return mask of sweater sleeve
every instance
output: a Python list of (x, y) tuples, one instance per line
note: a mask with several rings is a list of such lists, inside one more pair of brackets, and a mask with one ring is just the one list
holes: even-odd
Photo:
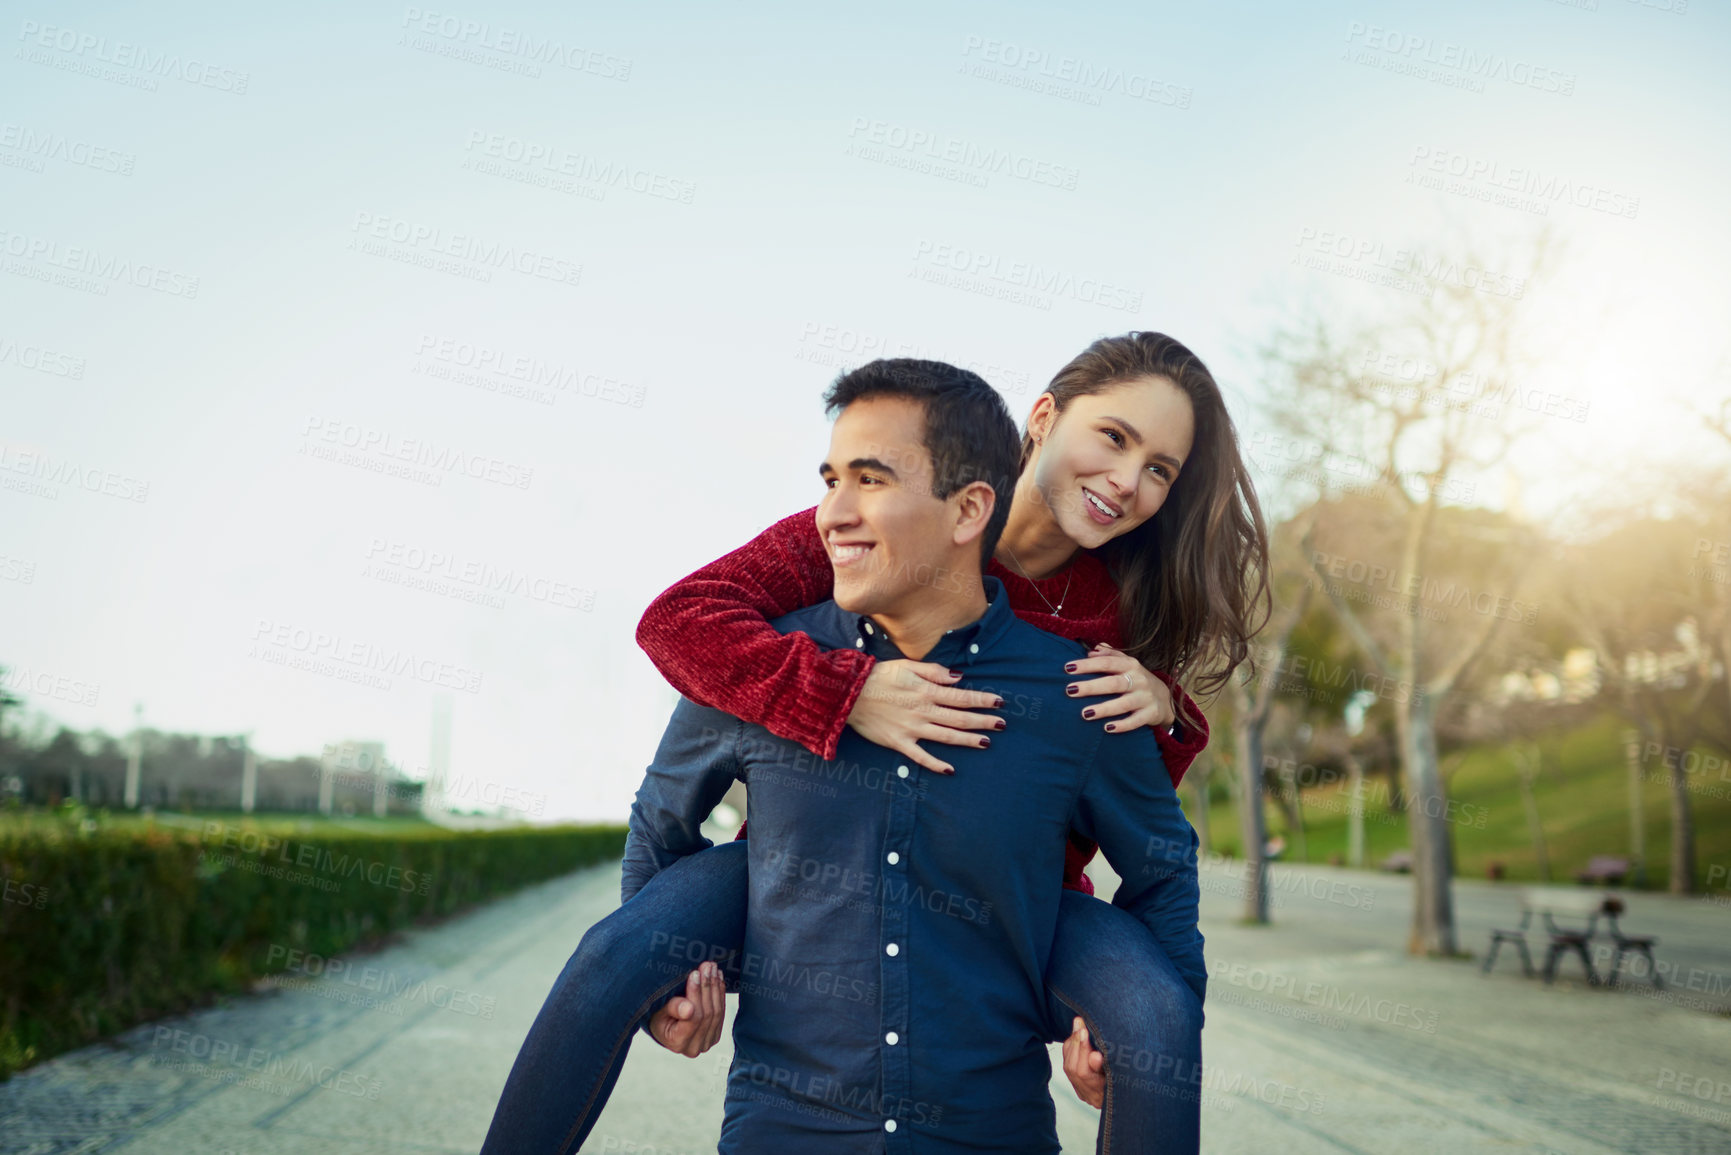
[(1178, 786), (1188, 768), (1207, 745), (1210, 734), (1210, 728), (1205, 716), (1190, 696), (1166, 672), (1152, 671), (1171, 691), (1178, 720), (1170, 734), (1155, 726), (1155, 735), (1174, 788)]
[(680, 580), (649, 604), (638, 626), (636, 640), (662, 674), (684, 697), (764, 727), (778, 736), (801, 744), (820, 757), (833, 760), (847, 719), (876, 659), (855, 649), (822, 650), (805, 632), (780, 633), (769, 620), (832, 597), (834, 574), (816, 526), (815, 507), (777, 522), (752, 541)]

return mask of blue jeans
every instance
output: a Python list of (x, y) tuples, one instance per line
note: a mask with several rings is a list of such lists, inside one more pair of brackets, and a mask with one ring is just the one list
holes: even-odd
[[(660, 872), (631, 900), (589, 929), (565, 967), (532, 1025), (505, 1086), (480, 1155), (572, 1155), (590, 1133), (616, 1083), (635, 1033), (663, 1003), (683, 991), (687, 974), (705, 957), (726, 964), (743, 943), (748, 881), (746, 845), (737, 841), (708, 848)], [(1107, 1083), (1096, 1152), (1114, 1155), (1187, 1155), (1199, 1149), (1202, 1006), (1197, 994), (1182, 980), (1145, 925), (1126, 912), (1080, 892), (1065, 891), (1046, 976), (1049, 1042), (1068, 1038), (1075, 1015), (1085, 1019), (1093, 1045), (1105, 1055)], [(734, 990), (738, 972), (724, 965)]]

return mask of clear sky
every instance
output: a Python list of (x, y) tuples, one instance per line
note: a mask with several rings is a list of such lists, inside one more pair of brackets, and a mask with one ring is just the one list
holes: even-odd
[[(27, 700), (76, 728), (126, 729), (137, 701), (157, 728), (254, 735), (266, 755), (294, 755), (343, 738), (379, 739), (411, 771), (426, 763), (433, 696), (451, 695), (453, 770), (545, 799), (547, 817), (623, 818), (673, 699), (632, 638), (642, 607), (672, 581), (817, 498), (827, 428), (818, 397), (836, 371), (879, 355), (925, 355), (976, 366), (1022, 414), (1054, 371), (1095, 336), (1142, 327), (1173, 333), (1211, 362), (1248, 437), (1261, 389), (1248, 350), (1273, 318), (1308, 300), (1352, 302), (1399, 291), (1356, 281), (1404, 245), (1458, 230), (1513, 243), (1549, 220), (1573, 245), (1566, 271), (1525, 291), (1551, 352), (1535, 383), (1587, 404), (1587, 421), (1549, 421), (1525, 477), (1553, 503), (1569, 501), (1578, 468), (1610, 472), (1643, 448), (1695, 446), (1679, 409), (1726, 365), (1731, 27), (1721, 6), (1674, 0), (1132, 5), (564, 5), (464, 0), (458, 5), (9, 5), (0, 87), (0, 661), (28, 675)], [(1347, 276), (1293, 264), (1328, 245), (1350, 251)]]

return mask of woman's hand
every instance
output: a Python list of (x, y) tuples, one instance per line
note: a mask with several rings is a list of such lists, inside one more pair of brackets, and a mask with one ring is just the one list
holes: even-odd
[(1083, 1018), (1075, 1017), (1073, 1021), (1073, 1034), (1063, 1043), (1062, 1054), (1064, 1071), (1078, 1097), (1085, 1103), (1096, 1108), (1102, 1108), (1106, 1081), (1103, 1069), (1105, 1055), (1093, 1048)]
[(990, 747), (990, 736), (973, 732), (1003, 730), (1006, 724), (1002, 718), (969, 711), (1002, 707), (1003, 699), (995, 693), (957, 689), (954, 684), (960, 677), (941, 664), (900, 659), (875, 662), (848, 718), (848, 724), (864, 738), (904, 756), (923, 767), (941, 773), (954, 773), (954, 768), (916, 745), (921, 740), (983, 748)]
[(688, 975), (685, 997), (671, 999), (652, 1015), (649, 1027), (651, 1036), (666, 1049), (691, 1058), (699, 1057), (718, 1042), (725, 1018), (725, 980), (718, 966), (713, 961), (706, 961)]
[(1115, 694), (1110, 700), (1083, 708), (1083, 717), (1093, 720), (1116, 718), (1104, 727), (1109, 732), (1123, 732), (1142, 726), (1161, 727), (1170, 726), (1176, 718), (1172, 696), (1166, 685), (1148, 671), (1139, 661), (1110, 646), (1099, 644), (1085, 658), (1067, 663), (1066, 673), (1102, 675), (1091, 680), (1071, 683), (1067, 688), (1069, 696), (1080, 697)]

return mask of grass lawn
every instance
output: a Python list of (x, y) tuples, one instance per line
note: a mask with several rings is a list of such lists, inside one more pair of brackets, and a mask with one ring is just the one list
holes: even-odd
[[(1629, 781), (1622, 745), (1622, 722), (1609, 715), (1581, 728), (1546, 734), (1538, 739), (1543, 765), (1534, 789), (1554, 882), (1574, 884), (1574, 873), (1598, 853), (1630, 858)], [(1539, 876), (1512, 749), (1502, 746), (1470, 748), (1459, 761), (1447, 784), (1447, 796), (1459, 812), (1452, 827), (1458, 877), (1485, 878), (1490, 861), (1502, 862), (1507, 880), (1537, 881)], [(1695, 821), (1697, 889), (1725, 889), (1731, 868), (1731, 770), (1715, 767), (1690, 774), (1690, 797)], [(1331, 785), (1304, 792), (1307, 861), (1326, 862), (1336, 852), (1345, 860), (1349, 809), (1345, 789)], [(1670, 839), (1669, 770), (1652, 758), (1643, 787), (1648, 886), (1661, 890), (1668, 884)], [(1410, 847), (1406, 814), (1389, 810), (1382, 779), (1367, 776), (1365, 810), (1366, 864), (1373, 866), (1392, 852)], [(1234, 803), (1216, 800), (1208, 818), (1216, 851), (1237, 853), (1240, 842)], [(1268, 833), (1286, 837), (1285, 861), (1299, 861), (1297, 842), (1279, 805), (1267, 804)], [(1195, 806), (1195, 791), (1182, 792), (1187, 809)], [(1709, 878), (1712, 866), (1725, 867)]]

